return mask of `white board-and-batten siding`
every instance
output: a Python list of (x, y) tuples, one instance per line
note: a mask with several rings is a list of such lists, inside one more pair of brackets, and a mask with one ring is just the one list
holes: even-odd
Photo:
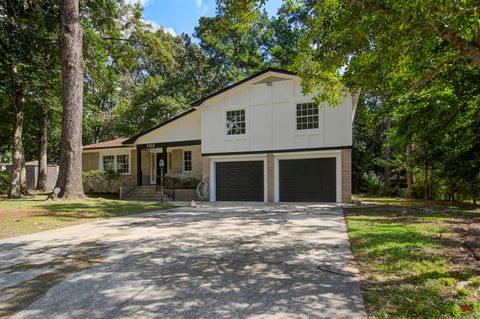
[[(250, 152), (339, 147), (352, 146), (352, 97), (349, 93), (343, 97), (341, 103), (335, 107), (321, 106), (319, 112), (319, 129), (297, 130), (296, 121), (296, 104), (312, 102), (314, 95), (304, 95), (301, 90), (300, 79), (295, 76), (289, 76), (285, 80), (268, 83), (260, 83), (262, 78), (257, 78), (251, 83), (246, 83), (210, 99), (204, 102), (200, 108), (202, 119), (202, 154), (214, 153)], [(227, 135), (226, 128), (226, 112), (230, 110), (241, 110), (245, 109), (246, 133), (241, 135)]]

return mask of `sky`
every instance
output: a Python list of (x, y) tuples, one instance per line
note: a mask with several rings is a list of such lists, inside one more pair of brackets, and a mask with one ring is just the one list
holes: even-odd
[[(194, 34), (194, 28), (198, 25), (198, 21), (201, 16), (215, 16), (215, 0), (129, 0), (132, 2), (141, 2), (144, 6), (144, 17), (146, 21), (151, 23), (154, 28), (162, 27), (168, 32), (174, 35), (178, 35), (182, 33), (186, 33), (190, 35)], [(270, 16), (275, 15), (283, 0), (268, 0), (266, 7), (267, 11)]]

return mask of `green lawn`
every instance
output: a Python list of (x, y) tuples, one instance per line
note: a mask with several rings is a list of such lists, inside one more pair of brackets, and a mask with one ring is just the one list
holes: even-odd
[(360, 270), (362, 291), (366, 302), (369, 314), (373, 318), (480, 318), (480, 213), (476, 211), (452, 211), (446, 208), (434, 209), (430, 206), (413, 201), (383, 200), (373, 200), (380, 204), (374, 207), (345, 208), (348, 227), (356, 264)]
[(88, 198), (83, 200), (69, 201), (59, 201), (45, 200), (46, 196), (37, 195), (18, 200), (10, 200), (0, 196), (0, 238), (4, 238), (21, 235), (73, 225), (102, 219), (170, 208), (174, 206), (153, 202), (143, 202), (123, 201), (114, 199), (94, 198)]
[(480, 205), (475, 206), (471, 203), (449, 202), (451, 201), (437, 200), (411, 199), (395, 197), (374, 197), (363, 195), (354, 195), (353, 199), (359, 200), (363, 203), (371, 203), (396, 206), (406, 207), (436, 209), (465, 210), (471, 210), (480, 209)]

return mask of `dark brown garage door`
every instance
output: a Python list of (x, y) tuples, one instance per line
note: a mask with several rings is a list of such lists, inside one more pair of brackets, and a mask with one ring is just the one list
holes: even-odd
[(323, 158), (320, 159), (279, 160), (279, 193), (280, 201), (288, 202), (289, 201), (320, 202), (336, 202), (336, 158)]
[(263, 161), (243, 161), (239, 162), (216, 162), (216, 201), (264, 201), (264, 165)]

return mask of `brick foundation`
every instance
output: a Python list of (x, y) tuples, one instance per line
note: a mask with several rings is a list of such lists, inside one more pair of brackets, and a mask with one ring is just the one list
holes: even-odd
[(207, 156), (203, 156), (201, 157), (202, 167), (202, 180), (207, 182), (210, 183), (210, 158)]
[(352, 165), (351, 160), (351, 155), (352, 149), (345, 149), (341, 151), (341, 184), (342, 182), (341, 191), (341, 202), (347, 203), (351, 203), (351, 185), (352, 181), (351, 166)]
[(274, 158), (272, 153), (268, 153), (267, 156), (267, 201), (269, 202), (273, 202), (274, 200)]

